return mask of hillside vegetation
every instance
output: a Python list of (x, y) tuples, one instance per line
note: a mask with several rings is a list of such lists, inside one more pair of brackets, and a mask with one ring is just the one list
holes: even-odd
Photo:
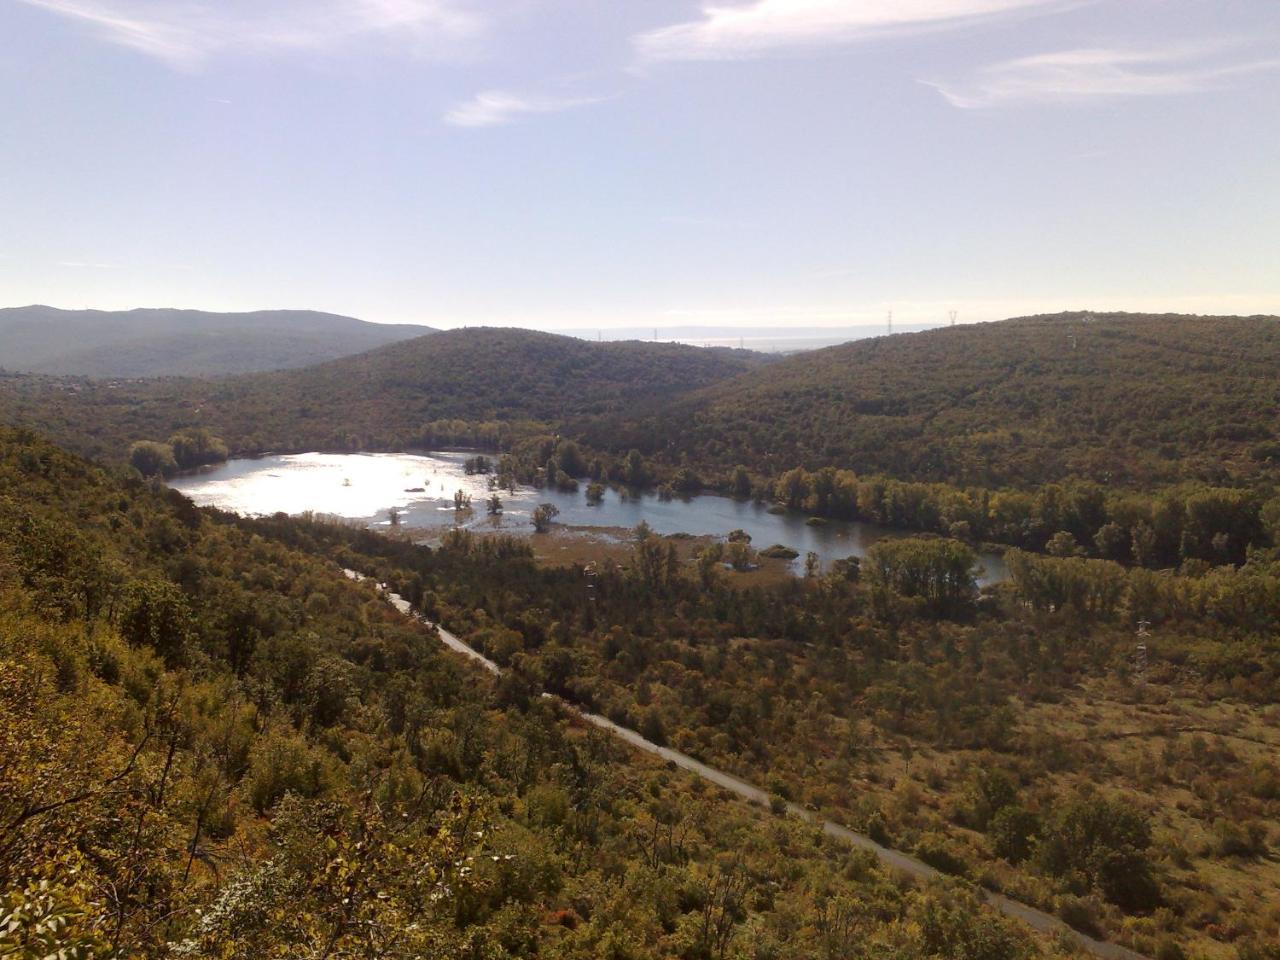
[[(600, 343), (524, 330), (474, 328), (439, 333), (301, 370), (206, 381), (182, 380), (111, 383), (18, 376), (0, 380), (0, 419), (40, 429), (79, 452), (111, 460), (122, 460), (134, 439), (162, 439), (180, 428), (203, 426), (222, 438), (234, 453), (276, 449), (381, 449), (471, 439), (476, 424), (535, 422), (551, 428), (567, 419), (631, 414), (759, 366), (764, 357), (748, 352), (640, 342)], [(440, 421), (456, 421), (453, 437), (448, 426)]]
[[(468, 670), (420, 623), (396, 614), (371, 585), (348, 580), (343, 565), (392, 579), (434, 613), (470, 629), (478, 642), (514, 634), (513, 623), (560, 649), (571, 637), (528, 601), (550, 586), (569, 587), (576, 574), (543, 575), (518, 543), (459, 538), (437, 551), (307, 519), (240, 520), (200, 509), (158, 486), (113, 477), (27, 434), (0, 429), (0, 954), (6, 957), (293, 958), (674, 958), (895, 956), (908, 960), (963, 957), (1004, 960), (1063, 955), (996, 916), (961, 886), (939, 881), (921, 889), (885, 874), (870, 855), (829, 842), (809, 825), (729, 800), (688, 777), (632, 756), (605, 735), (580, 729), (522, 673), (497, 682)], [(503, 620), (487, 626), (484, 597), (502, 598)], [(589, 611), (579, 588), (575, 618)]]
[(673, 463), (685, 461), (705, 470), (728, 470), (739, 464), (773, 478), (792, 468), (833, 466), (909, 479), (994, 487), (1031, 486), (1072, 476), (1122, 487), (1149, 487), (1189, 479), (1231, 484), (1271, 475), (1280, 456), (1280, 324), (1276, 318), (1078, 313), (1026, 318), (865, 340), (798, 355), (699, 392), (644, 419), (583, 426), (582, 432), (593, 445), (621, 450), (635, 447)]
[(267, 311), (227, 313), (169, 309), (139, 309), (127, 311), (66, 310), (43, 306), (0, 309), (0, 369), (62, 375), (106, 377), (212, 376), (303, 367), (433, 332), (428, 327), (371, 323), (348, 317), (310, 311)]

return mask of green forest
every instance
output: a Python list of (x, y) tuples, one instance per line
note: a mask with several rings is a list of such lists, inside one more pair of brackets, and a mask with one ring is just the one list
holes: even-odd
[(460, 439), (507, 440), (510, 435), (551, 430), (572, 418), (601, 416), (640, 409), (760, 366), (767, 358), (747, 351), (708, 350), (671, 344), (598, 343), (524, 330), (475, 328), (440, 332), (305, 369), (213, 379), (172, 378), (99, 380), (0, 373), (0, 421), (39, 428), (68, 448), (104, 460), (121, 460), (134, 440), (162, 440), (178, 430), (201, 426), (227, 441), (233, 453), (250, 454), (270, 450), (383, 450), (430, 444), (440, 439), (428, 424), (451, 421)]
[(531, 590), (542, 576), (519, 543), (458, 544), (436, 551), (393, 544), (376, 535), (301, 518), (251, 522), (197, 508), (161, 486), (108, 474), (24, 432), (0, 432), (0, 813), (5, 825), (0, 853), (0, 954), (25, 957), (606, 957), (851, 956), (867, 947), (905, 957), (1031, 957), (1042, 949), (1023, 929), (988, 912), (960, 883), (913, 886), (803, 824), (734, 801), (656, 763), (645, 763), (529, 692), (523, 677), (498, 685), (449, 656), (424, 626), (400, 616), (370, 586), (347, 579), (344, 567), (404, 578), (429, 606), (458, 609), (487, 584)]
[[(0, 957), (534, 957), (711, 960), (1071, 957), (1083, 949), (1070, 933), (1040, 934), (982, 902), (996, 891), (1153, 960), (1280, 959), (1280, 771), (1276, 697), (1280, 676), (1280, 493), (1275, 484), (1277, 388), (1274, 319), (1063, 315), (872, 340), (783, 359), (656, 344), (595, 344), (521, 331), (457, 330), (300, 371), (213, 380), (101, 381), (10, 375), (1, 379), (0, 501)], [(601, 563), (539, 563), (529, 540), (453, 531), (432, 546), (311, 515), (246, 518), (197, 507), (161, 482), (173, 472), (265, 450), (396, 450), (468, 445), (497, 484), (653, 490), (672, 498), (713, 490), (823, 519), (863, 520), (910, 532), (852, 559), (769, 584), (743, 578), (759, 552), (743, 537), (694, 546), (640, 527)], [(575, 710), (589, 710), (769, 791), (770, 804), (750, 804), (594, 729)], [(847, 826), (941, 871), (921, 883), (826, 835), (787, 804)], [(397, 613), (375, 584), (384, 583), (504, 669), (495, 679), (446, 649), (428, 623)], [(979, 589), (973, 552), (981, 544), (1002, 548), (1010, 580)]]
[(741, 376), (686, 397), (653, 415), (605, 425), (600, 439), (674, 460), (681, 457), (726, 471), (739, 463), (770, 476), (797, 466), (812, 470), (831, 465), (910, 479), (989, 487), (1027, 487), (1066, 477), (1141, 489), (1187, 481), (1235, 484), (1273, 477), (1280, 451), (1275, 421), (1280, 403), (1280, 327), (1276, 318), (1080, 313), (1025, 318), (863, 340), (788, 357), (756, 376)]
[(652, 343), (595, 343), (520, 330), (467, 329), (422, 338), (307, 369), (216, 380), (98, 381), (0, 375), (0, 421), (39, 430), (69, 449), (107, 462), (123, 462), (140, 453), (136, 446), (202, 435), (215, 454), (202, 450), (170, 461), (164, 449), (144, 448), (134, 461), (147, 475), (262, 451), (428, 449), (470, 445), (511, 455), (510, 472), (524, 482), (555, 483), (546, 469), (558, 457), (557, 470), (570, 476), (640, 487), (664, 486), (674, 496), (708, 490), (759, 499), (822, 517), (858, 520), (1023, 549), (1078, 554), (1161, 569), (1188, 561), (1243, 563), (1249, 547), (1271, 545), (1280, 517), (1277, 499), (1280, 333), (1274, 318), (1061, 314), (859, 341), (771, 362), (760, 354)]

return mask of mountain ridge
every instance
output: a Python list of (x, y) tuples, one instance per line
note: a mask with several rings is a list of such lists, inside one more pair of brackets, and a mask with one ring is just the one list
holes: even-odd
[(432, 328), (414, 325), (377, 324), (342, 315), (310, 310), (277, 310), (218, 312), (179, 308), (135, 308), (127, 311), (71, 310), (39, 304), (0, 309), (0, 366), (10, 371), (69, 376), (117, 377), (218, 376), (307, 366), (433, 332)]
[[(424, 426), (434, 421), (558, 423), (575, 418), (594, 418), (650, 408), (675, 396), (768, 362), (766, 356), (745, 351), (632, 341), (600, 343), (519, 328), (469, 328), (438, 332), (302, 369), (248, 374), (212, 380), (173, 378), (112, 383), (23, 375), (0, 378), (0, 419), (51, 432), (76, 452), (118, 460), (133, 439), (166, 437), (182, 427), (207, 426), (239, 453), (286, 449), (394, 449), (425, 443)], [(90, 409), (100, 429), (85, 429)]]
[(582, 424), (584, 440), (611, 450), (636, 446), (647, 454), (698, 460), (700, 466), (727, 471), (739, 463), (770, 476), (794, 467), (834, 466), (907, 478), (991, 485), (1018, 485), (1075, 475), (1107, 482), (1153, 484), (1191, 477), (1219, 481), (1257, 473), (1264, 444), (1278, 442), (1274, 422), (1280, 414), (1280, 318), (1080, 312), (1016, 318), (856, 341), (783, 358), (758, 375), (750, 372), (686, 395), (649, 418)]

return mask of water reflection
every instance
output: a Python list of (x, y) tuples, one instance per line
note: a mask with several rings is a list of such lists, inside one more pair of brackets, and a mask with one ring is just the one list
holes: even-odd
[[(312, 511), (366, 522), (372, 526), (389, 526), (388, 510), (398, 510), (401, 525), (410, 528), (442, 528), (458, 523), (479, 530), (499, 530), (518, 535), (532, 533), (531, 511), (540, 503), (551, 502), (561, 511), (557, 522), (574, 527), (630, 530), (644, 520), (656, 533), (724, 536), (736, 528), (747, 532), (758, 549), (777, 543), (799, 551), (801, 559), (812, 550), (825, 565), (836, 559), (862, 555), (879, 538), (910, 535), (867, 523), (834, 521), (812, 526), (803, 514), (770, 512), (764, 504), (709, 495), (683, 500), (662, 501), (654, 494), (626, 495), (609, 489), (600, 505), (589, 505), (582, 490), (574, 493), (521, 487), (513, 495), (501, 490), (502, 517), (487, 516), (488, 476), (465, 474), (464, 462), (472, 453), (444, 452), (430, 454), (298, 454), (232, 461), (190, 476), (175, 478), (170, 484), (198, 503), (248, 515)], [(981, 553), (982, 583), (1004, 580), (1008, 573), (999, 555)], [(456, 517), (453, 498), (457, 489), (472, 497), (473, 511)]]

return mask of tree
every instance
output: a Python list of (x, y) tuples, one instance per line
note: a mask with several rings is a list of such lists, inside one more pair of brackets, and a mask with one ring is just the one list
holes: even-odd
[(686, 466), (678, 471), (672, 484), (675, 491), (686, 496), (698, 493), (702, 487), (702, 480), (694, 470)]
[(807, 472), (802, 468), (798, 467), (783, 474), (779, 479), (776, 486), (776, 497), (790, 509), (799, 510), (803, 508), (810, 491), (810, 478)]
[(583, 477), (589, 470), (577, 444), (570, 440), (563, 440), (556, 446), (555, 459), (560, 470), (571, 478)]
[(178, 465), (172, 448), (168, 444), (143, 440), (131, 444), (129, 456), (130, 464), (145, 477), (168, 476), (177, 471)]
[(1045, 550), (1050, 556), (1063, 557), (1084, 556), (1085, 552), (1078, 544), (1073, 534), (1064, 530), (1056, 533), (1046, 543)]
[(204, 465), (224, 462), (228, 456), (227, 445), (204, 428), (189, 428), (173, 434), (168, 440), (178, 467), (185, 470)]
[(1131, 536), (1123, 526), (1115, 522), (1108, 522), (1100, 527), (1095, 534), (1094, 539), (1098, 553), (1102, 558), (1122, 562), (1131, 558)]
[(808, 551), (805, 558), (804, 569), (806, 578), (811, 579), (817, 576), (820, 570), (821, 563), (819, 555), (813, 551)]
[(461, 512), (471, 507), (472, 497), (462, 489), (458, 489), (453, 496), (455, 512)]
[(494, 516), (501, 515), (503, 511), (503, 503), (499, 495), (495, 492), (488, 500), (487, 510), (489, 515)]
[(887, 538), (879, 541), (870, 548), (863, 566), (873, 587), (923, 599), (929, 609), (937, 615), (952, 616), (966, 612), (976, 599), (975, 556), (967, 546), (955, 540), (916, 538)]
[(1078, 794), (1054, 811), (1045, 824), (1041, 834), (1038, 856), (1041, 866), (1051, 875), (1067, 878), (1075, 876), (1101, 891), (1109, 900), (1126, 909), (1149, 909), (1159, 901), (1159, 893), (1152, 872), (1149, 850), (1152, 840), (1150, 824), (1144, 815), (1119, 799), (1112, 800), (1092, 791)]
[(632, 449), (627, 455), (625, 471), (626, 483), (633, 487), (643, 487), (649, 483), (649, 471), (639, 450)]
[(748, 540), (731, 540), (725, 548), (725, 556), (734, 570), (741, 572), (751, 569), (752, 563), (752, 554)]
[(166, 580), (149, 579), (132, 582), (125, 591), (119, 625), (121, 636), (134, 646), (148, 646), (154, 649), (171, 664), (178, 662), (183, 658), (184, 649), (191, 630), (191, 613), (186, 598), (176, 586)]
[(532, 519), (536, 532), (541, 533), (547, 532), (554, 518), (558, 516), (560, 512), (558, 508), (554, 504), (548, 503), (544, 503), (536, 507), (532, 515)]
[(1030, 857), (1034, 848), (1034, 839), (1040, 828), (1039, 817), (1019, 805), (1009, 805), (1000, 809), (991, 820), (989, 831), (995, 853), (1015, 865), (1024, 861)]

